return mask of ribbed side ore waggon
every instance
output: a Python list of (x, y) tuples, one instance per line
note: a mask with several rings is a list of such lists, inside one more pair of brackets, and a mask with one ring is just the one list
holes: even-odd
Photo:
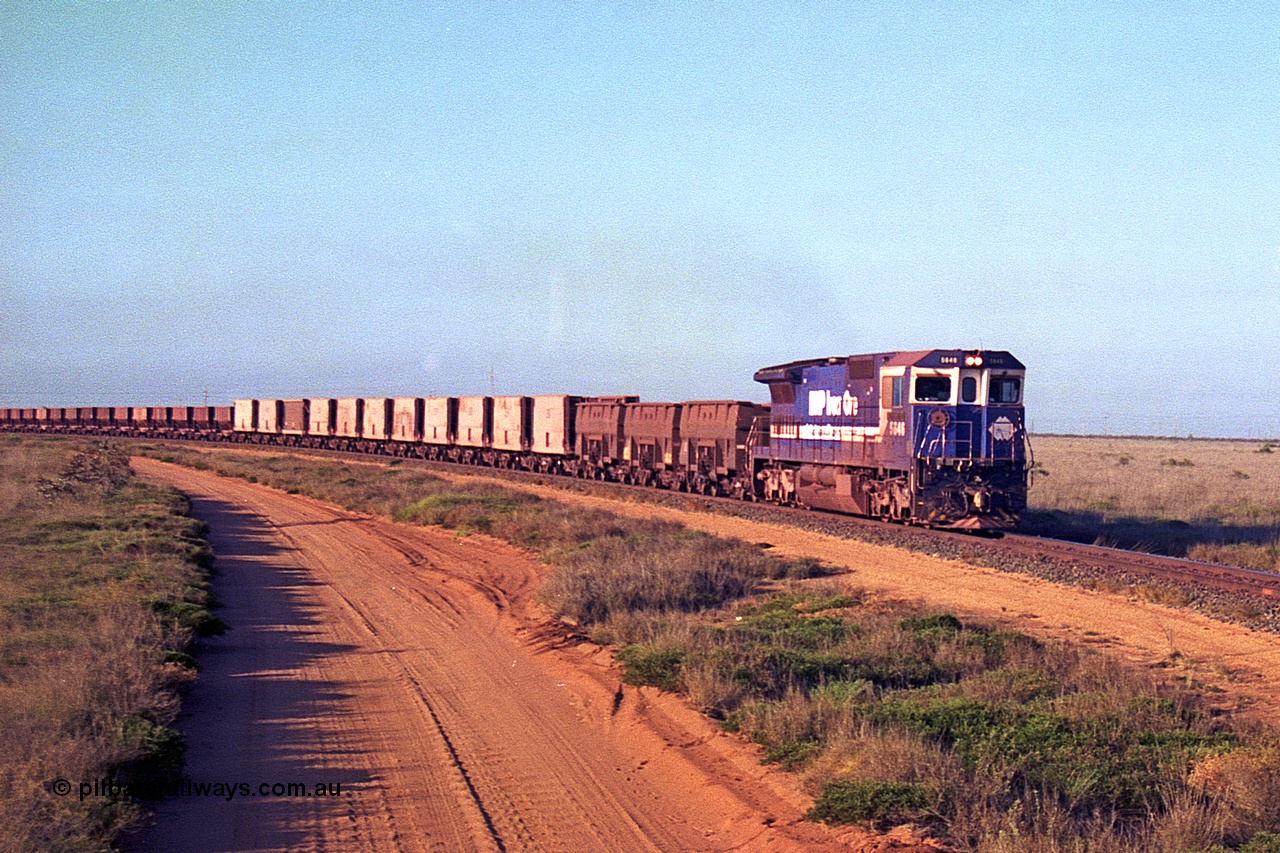
[(573, 472), (580, 476), (596, 479), (612, 478), (611, 474), (621, 461), (625, 444), (623, 426), (627, 405), (637, 401), (639, 397), (629, 396), (587, 398), (578, 404), (576, 420), (577, 436), (577, 459), (573, 466)]
[(680, 420), (683, 409), (682, 403), (637, 402), (626, 404), (623, 427), (625, 440), (622, 455), (627, 471), (624, 480), (644, 485), (656, 482), (668, 487), (674, 484), (679, 476), (678, 467), (682, 464), (680, 441)]
[(432, 397), (423, 399), (424, 408), (423, 442), (431, 445), (446, 446), (454, 444), (458, 427), (458, 397)]
[(258, 419), (258, 405), (256, 400), (248, 399), (238, 399), (233, 402), (234, 414), (234, 431), (238, 433), (252, 433), (257, 431)]
[(518, 454), (530, 452), (532, 444), (532, 432), (533, 398), (526, 396), (497, 396), (492, 398), (492, 426), (491, 447), (495, 450)]
[(469, 448), (486, 448), (490, 446), (492, 439), (493, 411), (493, 398), (488, 396), (464, 396), (457, 399), (457, 429), (456, 442), (459, 446)]
[(335, 402), (336, 414), (334, 436), (350, 439), (357, 439), (361, 437), (364, 424), (364, 398), (338, 398)]
[(268, 436), (280, 435), (283, 424), (284, 401), (276, 399), (264, 399), (258, 401), (258, 432)]
[(401, 397), (393, 399), (392, 428), (391, 439), (398, 442), (419, 443), (423, 439), (424, 405), (423, 398)]
[(310, 425), (310, 402), (306, 399), (288, 399), (282, 401), (283, 414), (281, 432), (285, 435), (302, 436), (308, 434)]
[(216, 429), (220, 431), (231, 431), (233, 428), (234, 411), (232, 406), (215, 406), (209, 408)]
[(535, 453), (567, 458), (575, 452), (576, 440), (576, 411), (582, 397), (570, 395), (538, 395), (533, 397), (532, 432), (532, 448)]
[(337, 434), (337, 398), (308, 398), (307, 403), (308, 426), (307, 430), (308, 436), (327, 438)]
[(394, 399), (390, 398), (365, 398), (363, 402), (363, 424), (362, 437), (367, 440), (376, 441), (386, 441), (391, 438), (393, 427)]

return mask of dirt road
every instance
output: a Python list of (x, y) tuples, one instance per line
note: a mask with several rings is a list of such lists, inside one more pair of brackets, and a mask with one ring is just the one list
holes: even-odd
[[(134, 851), (573, 851), (849, 851), (854, 837), (800, 820), (806, 803), (789, 776), (760, 766), (750, 749), (715, 729), (672, 697), (621, 687), (607, 661), (581, 649), (550, 649), (552, 637), (541, 631), (531, 593), (543, 568), (513, 549), (480, 537), (459, 539), (443, 531), (397, 525), (212, 474), (137, 458), (134, 468), (149, 478), (174, 485), (192, 497), (196, 515), (210, 523), (217, 560), (216, 593), (231, 631), (204, 644), (199, 677), (180, 722), (189, 739), (187, 772), (193, 783), (227, 787), (161, 802), (154, 825), (131, 840)], [(287, 795), (288, 783), (301, 783), (312, 796)]]

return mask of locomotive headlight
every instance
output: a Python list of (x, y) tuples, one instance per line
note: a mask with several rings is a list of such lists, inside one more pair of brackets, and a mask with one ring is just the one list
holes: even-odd
[(981, 356), (967, 356), (965, 360), (965, 365), (971, 367), (977, 367), (983, 365), (983, 360)]

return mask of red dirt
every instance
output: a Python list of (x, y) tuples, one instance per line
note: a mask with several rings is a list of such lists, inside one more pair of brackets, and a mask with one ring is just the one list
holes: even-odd
[[(878, 837), (858, 829), (831, 829), (801, 819), (810, 802), (791, 775), (759, 765), (759, 750), (723, 732), (672, 696), (622, 686), (606, 652), (588, 644), (564, 644), (533, 601), (535, 586), (546, 569), (513, 547), (479, 536), (460, 538), (441, 530), (400, 525), (236, 480), (137, 458), (136, 471), (191, 495), (196, 515), (209, 523), (217, 558), (214, 590), (231, 630), (202, 644), (200, 677), (188, 697), (180, 725), (189, 739), (187, 774), (194, 782), (248, 784), (250, 794), (177, 797), (159, 803), (154, 824), (128, 840), (133, 851), (567, 851), (937, 851), (902, 831)], [(340, 796), (259, 796), (259, 784), (341, 785)]]

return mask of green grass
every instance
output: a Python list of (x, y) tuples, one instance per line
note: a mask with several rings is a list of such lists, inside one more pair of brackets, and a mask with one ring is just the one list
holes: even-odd
[(41, 440), (6, 435), (0, 442), (0, 731), (0, 850), (104, 851), (117, 833), (137, 819), (137, 806), (123, 797), (79, 799), (77, 795), (58, 797), (45, 788), (51, 780), (135, 779), (159, 786), (180, 771), (184, 743), (173, 727), (180, 690), (195, 677), (192, 639), (224, 628), (210, 611), (207, 574), (211, 560), (202, 525), (186, 516), (187, 501), (176, 492), (150, 487), (133, 478), (120, 448), (82, 441)]

